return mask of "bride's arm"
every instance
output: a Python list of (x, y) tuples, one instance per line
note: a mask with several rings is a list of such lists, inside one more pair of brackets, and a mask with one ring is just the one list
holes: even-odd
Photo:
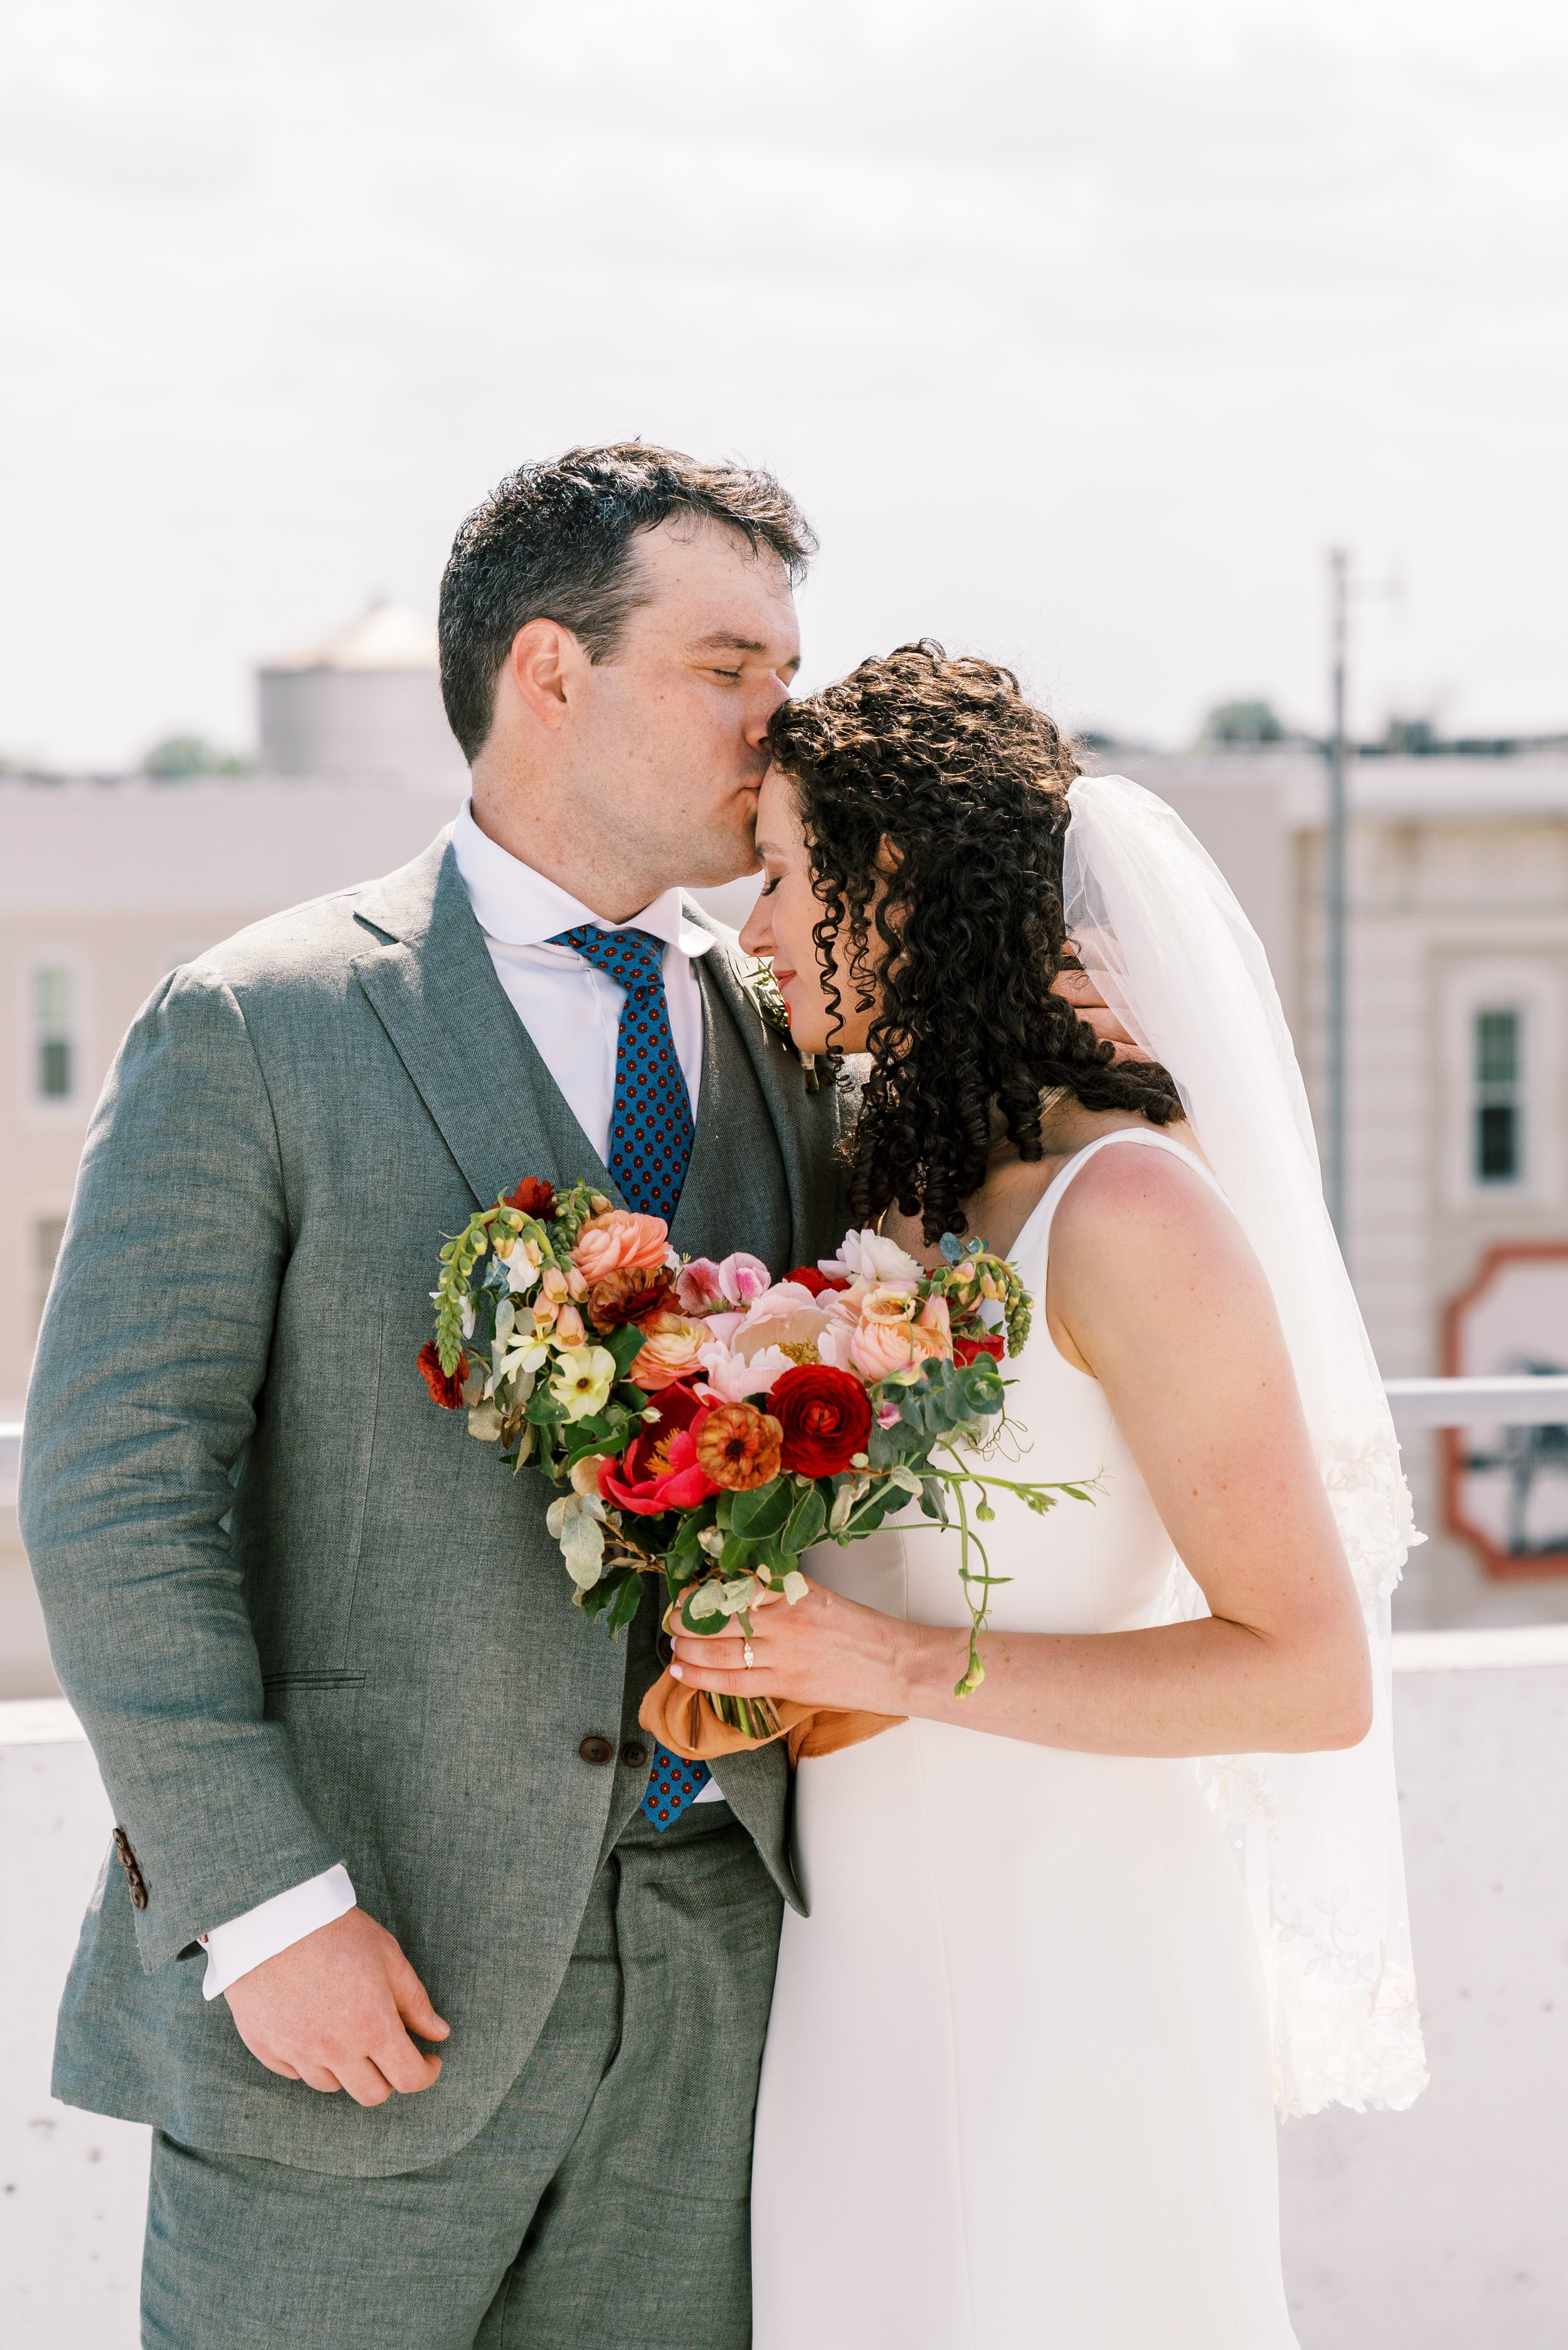
[(688, 1686), (742, 1690), (748, 1686), (797, 1700), (919, 1716), (1068, 1749), (1149, 1755), (1322, 1749), (1356, 1744), (1370, 1726), (1371, 1680), (1361, 1614), (1308, 1438), (1267, 1284), (1229, 1211), (1201, 1179), (1166, 1152), (1104, 1150), (1065, 1192), (1053, 1226), (1048, 1296), (1034, 1344), (1052, 1343), (1099, 1378), (1169, 1534), (1212, 1609), (1209, 1619), (1132, 1632), (1084, 1635), (987, 1633), (981, 1642), (987, 1679), (971, 1698), (953, 1698), (966, 1638), (950, 1628), (903, 1624), (817, 1587), (795, 1607), (768, 1607), (755, 1617), (753, 1672), (722, 1669), (738, 1661), (739, 1639), (678, 1639), (675, 1659)]

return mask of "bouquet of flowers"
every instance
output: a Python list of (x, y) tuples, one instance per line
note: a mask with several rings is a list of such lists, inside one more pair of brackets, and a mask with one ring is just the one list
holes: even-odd
[[(1003, 1489), (1043, 1513), (1063, 1494), (1088, 1500), (1086, 1483), (1029, 1483), (992, 1474), (988, 1465), (1006, 1428), (1002, 1359), (1023, 1349), (1032, 1305), (1014, 1270), (975, 1239), (943, 1238), (940, 1265), (930, 1271), (871, 1229), (847, 1233), (836, 1257), (775, 1279), (756, 1257), (739, 1252), (720, 1263), (678, 1256), (661, 1219), (618, 1209), (585, 1183), (562, 1191), (527, 1177), (441, 1248), (434, 1335), (419, 1363), (437, 1403), (467, 1410), (469, 1432), (561, 1488), (547, 1515), (580, 1606), (615, 1633), (636, 1614), (644, 1574), (659, 1572), (684, 1628), (698, 1635), (741, 1621), (764, 1591), (804, 1596), (801, 1555), (821, 1541), (854, 1542), (910, 1503), (961, 1534), (959, 1570), (971, 1617), (968, 1658), (955, 1693), (968, 1696), (984, 1678), (977, 1644), (993, 1585), (980, 1527), (995, 1517), (989, 1492)], [(707, 1695), (705, 1704), (745, 1743), (776, 1737), (785, 1726), (772, 1700)]]

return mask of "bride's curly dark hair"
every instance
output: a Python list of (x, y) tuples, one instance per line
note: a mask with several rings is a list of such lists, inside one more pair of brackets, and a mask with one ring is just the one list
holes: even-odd
[(873, 1222), (890, 1203), (921, 1221), (927, 1241), (966, 1231), (963, 1205), (982, 1185), (1000, 1125), (1025, 1161), (1042, 1158), (1042, 1095), (1064, 1087), (1089, 1110), (1130, 1110), (1161, 1126), (1183, 1115), (1174, 1081), (1153, 1062), (1118, 1061), (1051, 985), (1073, 959), (1063, 916), (1063, 858), (1069, 785), (1081, 770), (1053, 721), (1026, 700), (1010, 671), (978, 659), (954, 658), (926, 639), (863, 662), (843, 681), (780, 708), (769, 727), (768, 750), (795, 787), (823, 915), (815, 931), (836, 1026), (843, 1026), (839, 957), (859, 1009), (877, 1008), (867, 1041), (872, 1066), (850, 1142), (850, 1205), (858, 1220)]

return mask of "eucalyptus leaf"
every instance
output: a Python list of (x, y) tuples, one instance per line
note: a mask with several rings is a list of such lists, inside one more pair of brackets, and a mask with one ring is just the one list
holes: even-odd
[(606, 1540), (603, 1526), (596, 1518), (585, 1513), (569, 1518), (560, 1531), (560, 1544), (568, 1573), (579, 1588), (587, 1588), (599, 1580)]
[(734, 1533), (757, 1541), (768, 1540), (783, 1532), (791, 1516), (794, 1495), (789, 1481), (781, 1477), (760, 1488), (733, 1494), (731, 1523)]
[(784, 1534), (783, 1546), (786, 1553), (795, 1556), (823, 1539), (827, 1522), (826, 1505), (818, 1485), (814, 1482), (802, 1492), (795, 1503)]

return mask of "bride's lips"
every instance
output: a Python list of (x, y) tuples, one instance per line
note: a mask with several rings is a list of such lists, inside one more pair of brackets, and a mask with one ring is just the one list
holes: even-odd
[(773, 974), (775, 984), (782, 990), (794, 981), (797, 973), (792, 969), (782, 969), (774, 965)]

